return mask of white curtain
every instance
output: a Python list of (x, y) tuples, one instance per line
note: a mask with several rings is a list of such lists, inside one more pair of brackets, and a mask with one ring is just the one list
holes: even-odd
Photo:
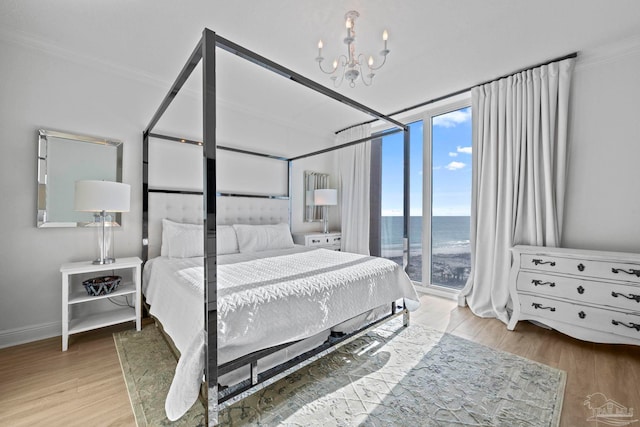
[[(369, 255), (369, 230), (370, 208), (370, 176), (371, 142), (367, 141), (337, 151), (339, 168), (341, 219), (342, 227), (341, 250), (360, 254)], [(371, 136), (371, 124), (367, 124), (351, 128), (339, 133), (336, 138), (336, 145), (339, 145)]]
[(574, 62), (572, 58), (516, 74), (472, 89), (473, 139), (473, 169), (471, 227), (471, 275), (461, 295), (460, 303), (466, 302), (475, 314), (482, 317), (494, 317), (508, 323), (508, 308), (511, 304), (508, 288), (508, 280), (511, 263), (510, 248), (516, 244), (557, 247), (561, 240), (567, 160), (567, 133), (570, 85)]

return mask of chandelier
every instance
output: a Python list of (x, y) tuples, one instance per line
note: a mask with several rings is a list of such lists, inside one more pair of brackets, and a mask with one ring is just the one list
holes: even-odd
[(323, 43), (321, 39), (318, 43), (318, 55), (316, 59), (322, 72), (331, 75), (331, 79), (334, 83), (334, 87), (339, 87), (345, 79), (349, 82), (349, 86), (353, 88), (357, 79), (360, 77), (365, 86), (370, 86), (375, 75), (375, 71), (379, 70), (386, 62), (387, 56), (390, 52), (387, 48), (388, 33), (385, 29), (382, 36), (384, 43), (384, 48), (379, 54), (384, 58), (380, 65), (374, 66), (374, 59), (371, 55), (365, 63), (365, 55), (355, 53), (355, 41), (356, 37), (355, 26), (355, 22), (359, 15), (358, 11), (350, 11), (345, 14), (345, 21), (347, 35), (343, 42), (347, 45), (347, 55), (341, 55), (333, 61), (331, 70), (325, 70), (322, 65), (324, 59), (322, 56)]

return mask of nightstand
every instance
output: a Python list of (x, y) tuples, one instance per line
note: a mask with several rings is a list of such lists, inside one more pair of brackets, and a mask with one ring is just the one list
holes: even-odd
[[(62, 351), (67, 351), (69, 335), (112, 325), (129, 321), (135, 321), (137, 330), (141, 331), (141, 260), (136, 257), (116, 259), (114, 263), (102, 265), (93, 265), (92, 261), (68, 263), (61, 265), (60, 270), (62, 277)], [(96, 296), (89, 295), (82, 284), (83, 280), (98, 276), (112, 275), (122, 276), (122, 280), (117, 289), (108, 294)], [(120, 307), (114, 305), (114, 309), (91, 312), (92, 305), (89, 303), (119, 296), (128, 296), (133, 297), (131, 303), (134, 307)], [(79, 305), (87, 305), (83, 309), (90, 314), (73, 314), (75, 306), (80, 309)]]
[(326, 234), (319, 232), (315, 232), (311, 233), (292, 233), (294, 243), (308, 246), (340, 251), (341, 246), (341, 232), (331, 232)]

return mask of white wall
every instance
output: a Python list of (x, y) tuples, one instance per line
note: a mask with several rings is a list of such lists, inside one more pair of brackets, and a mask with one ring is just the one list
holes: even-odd
[(61, 334), (61, 282), (59, 268), (62, 263), (91, 259), (94, 255), (95, 236), (91, 230), (62, 228), (36, 228), (36, 185), (37, 129), (44, 128), (123, 140), (123, 181), (131, 185), (131, 212), (123, 214), (123, 226), (114, 232), (116, 256), (134, 256), (140, 254), (141, 218), (141, 132), (162, 97), (162, 90), (157, 87), (111, 73), (96, 65), (86, 65), (71, 57), (53, 56), (39, 49), (0, 40), (0, 76), (3, 82), (0, 89), (0, 190), (2, 205), (0, 212), (0, 234), (2, 241), (0, 248), (0, 346)]
[[(139, 256), (141, 252), (141, 155), (142, 132), (173, 82), (163, 82), (106, 64), (75, 57), (64, 50), (47, 48), (21, 39), (0, 39), (0, 162), (0, 239), (0, 348), (61, 334), (61, 282), (59, 268), (62, 263), (92, 259), (95, 254), (95, 236), (90, 230), (62, 228), (37, 229), (36, 222), (37, 129), (43, 128), (123, 140), (123, 181), (131, 185), (131, 212), (123, 214), (123, 226), (114, 232), (116, 256)], [(257, 141), (261, 147), (270, 147), (271, 138), (259, 129), (260, 120), (243, 118), (239, 111), (220, 111), (218, 117), (245, 127), (227, 126), (222, 143), (232, 145), (233, 130), (243, 129), (256, 135), (251, 141)], [(173, 111), (170, 121), (157, 130), (192, 129), (197, 121), (191, 113), (200, 111), (200, 101), (193, 95), (178, 102), (187, 106), (184, 113)], [(323, 141), (292, 129), (275, 129), (269, 133), (277, 136), (279, 144), (296, 144), (298, 149), (307, 144), (314, 145)], [(326, 165), (314, 163), (313, 170), (331, 170), (330, 161)], [(302, 185), (302, 172), (294, 174), (294, 186)], [(198, 131), (178, 136), (198, 138)], [(296, 205), (294, 201), (294, 218), (298, 218)], [(286, 149), (279, 145), (277, 151)]]
[(572, 111), (570, 119), (570, 131), (569, 166), (565, 212), (565, 223), (562, 243), (563, 247), (636, 252), (640, 252), (640, 37), (592, 51), (581, 52), (576, 65), (572, 90)]

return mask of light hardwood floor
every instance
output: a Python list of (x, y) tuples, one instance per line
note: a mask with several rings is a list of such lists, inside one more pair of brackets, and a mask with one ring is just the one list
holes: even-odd
[[(135, 423), (112, 337), (114, 331), (125, 329), (127, 324), (71, 336), (69, 351), (62, 353), (60, 337), (0, 350), (0, 426), (134, 426)], [(565, 370), (568, 375), (561, 420), (561, 426), (584, 426), (593, 424), (586, 421), (590, 414), (584, 402), (587, 395), (599, 392), (627, 407), (633, 407), (635, 413), (640, 412), (640, 346), (605, 345), (582, 342), (526, 322), (519, 323), (515, 331), (511, 332), (500, 322), (494, 319), (482, 319), (474, 316), (468, 308), (458, 308), (453, 301), (430, 296), (421, 296), (422, 305), (418, 312), (412, 314), (412, 323), (426, 325), (491, 347), (509, 352)]]

